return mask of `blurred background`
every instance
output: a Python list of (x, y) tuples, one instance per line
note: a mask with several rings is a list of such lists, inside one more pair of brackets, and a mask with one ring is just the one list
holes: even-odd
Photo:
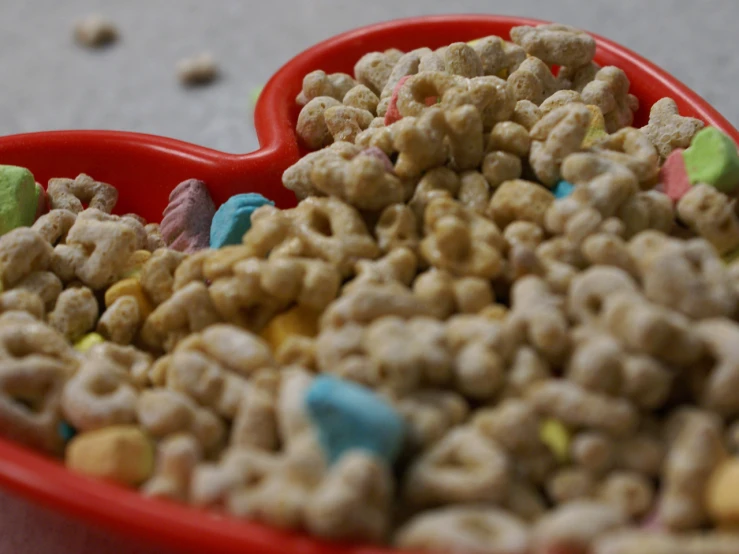
[[(627, 46), (660, 65), (714, 104), (735, 126), (739, 126), (739, 102), (735, 100), (739, 83), (739, 37), (735, 27), (739, 17), (738, 0), (499, 0), (374, 0), (362, 2), (351, 0), (153, 0), (0, 0), (0, 135), (41, 130), (83, 128), (129, 130), (164, 135), (231, 152), (246, 152), (258, 148), (251, 122), (249, 92), (266, 81), (286, 61), (305, 48), (332, 35), (362, 25), (405, 16), (456, 12), (522, 15), (571, 24), (605, 36)], [(95, 52), (78, 47), (71, 37), (76, 20), (95, 12), (112, 20), (119, 28), (121, 40), (110, 48)], [(210, 86), (185, 90), (176, 79), (176, 64), (180, 59), (210, 51), (222, 69), (223, 78)]]
[[(248, 152), (258, 147), (251, 121), (250, 91), (265, 82), (283, 63), (305, 48), (332, 35), (365, 24), (414, 15), (449, 13), (492, 13), (528, 16), (570, 24), (605, 36), (627, 46), (668, 70), (716, 106), (735, 126), (739, 126), (739, 66), (737, 25), (739, 0), (405, 0), (270, 0), (264, 3), (253, 0), (0, 0), (0, 135), (43, 130), (85, 128), (129, 130), (163, 135), (230, 152)], [(41, 512), (0, 492), (0, 554), (83, 554), (113, 551), (123, 554), (162, 554), (162, 550), (129, 546), (45, 512)], [(115, 46), (95, 52), (81, 48), (73, 42), (73, 26), (80, 18), (96, 12), (108, 18), (118, 26), (121, 38)], [(180, 59), (210, 51), (222, 68), (222, 80), (200, 89), (183, 89), (176, 79), (176, 64)]]

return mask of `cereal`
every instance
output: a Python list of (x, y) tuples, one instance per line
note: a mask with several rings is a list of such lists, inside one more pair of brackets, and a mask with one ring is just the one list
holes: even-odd
[[(730, 494), (737, 445), (739, 310), (739, 228), (731, 179), (734, 149), (710, 128), (692, 140), (703, 123), (680, 117), (670, 99), (656, 103), (646, 129), (631, 128), (638, 104), (621, 69), (593, 63), (594, 39), (565, 25), (514, 28), (512, 44), (496, 36), (438, 47), (368, 53), (357, 62), (355, 74), (311, 72), (295, 101), (302, 148), (318, 148), (283, 173), (283, 184), (300, 200), (294, 208), (250, 204), (251, 196), (236, 196), (212, 222), (206, 210), (189, 212), (178, 193), (161, 227), (134, 214), (109, 215), (118, 193), (88, 177), (51, 180), (51, 211), (0, 238), (0, 433), (68, 460), (83, 472), (129, 483), (148, 496), (173, 500), (332, 540), (447, 551), (554, 552), (733, 552), (737, 549), (731, 534), (737, 514)], [(704, 181), (691, 184), (684, 152), (695, 147)], [(198, 235), (203, 249), (178, 253), (179, 245)], [(179, 187), (192, 188), (209, 204), (204, 186), (193, 178)], [(83, 463), (71, 447), (92, 442)], [(120, 428), (134, 446), (120, 453)], [(94, 452), (112, 452), (102, 464)]]
[(210, 225), (210, 248), (219, 248), (226, 245), (240, 244), (242, 238), (251, 226), (251, 214), (258, 208), (267, 204), (274, 206), (273, 202), (256, 193), (247, 193), (233, 196), (217, 209)]
[(399, 453), (404, 439), (405, 427), (402, 420), (394, 410), (375, 395), (359, 386), (328, 376), (317, 377), (307, 392), (305, 401), (307, 410), (313, 423), (316, 427), (321, 444), (330, 463), (339, 461), (346, 452), (356, 449), (368, 451), (378, 456), (388, 464), (392, 464)]
[(739, 153), (737, 153), (737, 146), (732, 139), (714, 127), (708, 127), (697, 132), (691, 141), (690, 145), (683, 153), (687, 173), (691, 184), (702, 183), (708, 184), (727, 194), (734, 192), (739, 186)]
[(149, 478), (153, 471), (154, 461), (153, 447), (149, 439), (138, 427), (120, 425), (79, 434), (70, 443), (67, 449), (65, 464), (71, 469), (89, 476), (107, 479), (126, 485), (135, 486)]
[(209, 84), (218, 78), (219, 74), (219, 68), (214, 58), (209, 53), (204, 53), (199, 55), (181, 60), (177, 64), (176, 70), (178, 78), (183, 85), (188, 86), (193, 86)]
[(83, 209), (83, 204), (108, 214), (113, 210), (118, 198), (118, 191), (111, 185), (96, 181), (86, 174), (80, 174), (74, 179), (50, 179), (47, 191), (51, 209), (64, 209), (79, 214)]
[(82, 19), (75, 25), (74, 32), (74, 37), (77, 42), (83, 46), (91, 48), (98, 48), (110, 45), (118, 40), (119, 33), (117, 28), (114, 23), (99, 15), (91, 15)]
[(162, 225), (160, 229), (161, 235), (168, 247), (174, 250), (190, 253), (209, 246), (210, 239), (211, 225), (215, 212), (215, 207), (204, 182), (193, 179), (181, 183), (170, 193), (169, 202), (163, 213)]
[(654, 104), (650, 111), (649, 123), (641, 129), (654, 145), (664, 161), (674, 150), (688, 148), (694, 137), (705, 125), (700, 119), (680, 116), (676, 102), (669, 98), (663, 98)]
[(39, 200), (39, 196), (33, 175), (27, 169), (19, 167), (6, 165), (0, 165), (0, 236), (15, 228), (32, 225), (36, 217)]

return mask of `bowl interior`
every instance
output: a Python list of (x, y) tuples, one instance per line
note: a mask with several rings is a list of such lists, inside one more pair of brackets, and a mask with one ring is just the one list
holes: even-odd
[[(281, 189), (280, 174), (299, 157), (299, 146), (293, 130), (299, 112), (293, 100), (301, 88), (302, 76), (315, 69), (351, 73), (354, 63), (366, 52), (394, 47), (406, 50), (422, 46), (435, 47), (492, 34), (507, 37), (511, 26), (536, 23), (530, 20), (489, 16), (446, 16), (401, 20), (363, 28), (332, 38), (298, 55), (276, 73), (266, 86), (256, 108), (255, 121), (262, 149), (256, 153), (238, 156), (225, 154), (166, 138), (115, 132), (53, 132), (0, 138), (0, 162), (28, 166), (42, 183), (50, 177), (73, 176), (83, 171), (120, 188), (119, 212), (136, 212), (158, 222), (170, 191), (181, 180), (192, 177), (206, 180), (218, 204), (237, 192), (258, 191), (277, 199), (283, 207), (295, 201)], [(65, 514), (139, 539), (194, 552), (269, 554), (297, 553), (306, 554), (379, 554), (390, 550), (329, 544), (293, 533), (285, 533), (256, 524), (242, 522), (159, 501), (148, 500), (129, 490), (69, 473), (60, 463), (0, 438), (0, 486)], [(624, 68), (632, 83), (632, 91), (642, 102), (636, 124), (644, 124), (651, 104), (663, 96), (675, 97), (683, 114), (699, 117), (739, 139), (739, 135), (715, 110), (683, 85), (642, 58), (600, 37), (596, 59), (602, 65), (611, 64)]]

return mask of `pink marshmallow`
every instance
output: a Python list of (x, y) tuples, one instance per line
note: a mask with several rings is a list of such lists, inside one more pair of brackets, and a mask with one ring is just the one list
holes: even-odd
[(677, 203), (683, 195), (687, 193), (691, 186), (687, 171), (682, 149), (677, 149), (670, 154), (664, 163), (660, 171), (659, 178), (662, 185), (661, 190), (669, 196), (673, 203)]
[(204, 182), (194, 179), (189, 179), (179, 184), (171, 193), (169, 199), (169, 205), (165, 208), (160, 228), (161, 235), (169, 248), (187, 253), (192, 253), (210, 246), (210, 227), (215, 211), (215, 207)]
[(387, 126), (403, 118), (399, 112), (397, 106), (397, 100), (400, 88), (412, 76), (408, 75), (401, 78), (397, 83), (392, 93), (391, 99), (388, 106), (384, 121), (385, 125)]

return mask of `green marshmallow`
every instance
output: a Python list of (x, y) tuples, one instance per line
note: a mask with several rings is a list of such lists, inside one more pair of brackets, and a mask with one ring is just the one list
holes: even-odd
[(39, 192), (36, 187), (36, 183), (33, 175), (28, 169), (20, 167), (7, 165), (0, 165), (0, 236), (18, 227), (33, 225), (38, 205), (38, 196)]
[(737, 151), (737, 146), (731, 138), (714, 127), (707, 127), (696, 134), (692, 141), (691, 146), (684, 151), (683, 156), (685, 161), (687, 173), (691, 184), (703, 183), (711, 185), (725, 193), (730, 193), (739, 188), (739, 155)]

